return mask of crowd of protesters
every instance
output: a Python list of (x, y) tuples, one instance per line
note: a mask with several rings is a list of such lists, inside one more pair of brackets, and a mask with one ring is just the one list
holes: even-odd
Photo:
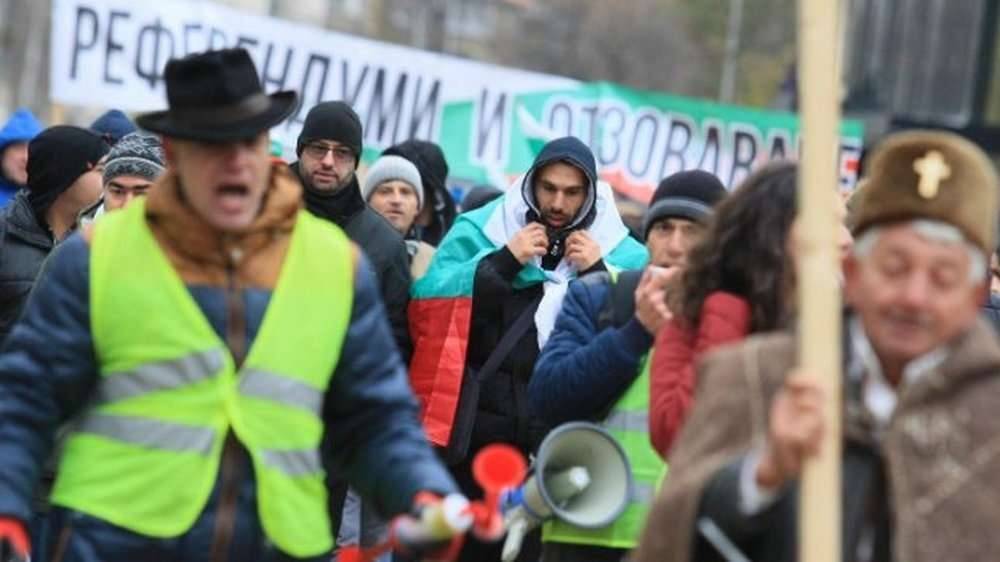
[[(377, 546), (389, 536), (391, 519), (453, 494), (481, 498), (472, 461), (488, 444), (508, 443), (530, 458), (550, 431), (568, 421), (595, 421), (617, 438), (633, 472), (626, 511), (602, 529), (583, 529), (554, 519), (528, 537), (517, 558), (522, 562), (600, 562), (725, 559), (726, 550), (703, 533), (699, 522), (709, 518), (731, 546), (757, 560), (795, 560), (795, 478), (823, 435), (816, 387), (793, 369), (797, 287), (795, 269), (803, 225), (795, 221), (798, 166), (772, 161), (729, 188), (705, 170), (683, 171), (662, 179), (637, 225), (627, 226), (587, 144), (573, 137), (551, 139), (509, 186), (476, 186), (455, 203), (445, 153), (432, 141), (408, 140), (363, 163), (363, 120), (343, 101), (322, 102), (308, 110), (290, 164), (266, 156), (267, 129), (284, 119), (296, 102), (292, 91), (264, 95), (247, 53), (236, 48), (171, 61), (166, 70), (169, 110), (132, 117), (111, 109), (88, 127), (44, 126), (26, 109), (15, 111), (0, 131), (0, 544), (42, 560), (321, 560), (345, 545)], [(982, 520), (996, 522), (998, 449), (990, 408), (1000, 390), (1000, 342), (978, 315), (1000, 325), (1000, 277), (996, 249), (996, 171), (976, 146), (947, 132), (897, 134), (876, 148), (861, 189), (847, 202), (833, 193), (845, 295), (846, 465), (852, 477), (844, 542), (848, 560), (972, 560), (1000, 539), (986, 531), (977, 548), (961, 544), (959, 534), (978, 532), (985, 522), (937, 535), (931, 530), (962, 511), (947, 498), (961, 496)], [(448, 545), (449, 555), (468, 562), (500, 561), (500, 544), (470, 536)], [(202, 446), (167, 431), (179, 424), (214, 427)], [(912, 410), (941, 418), (902, 426), (891, 417)], [(162, 484), (188, 490), (140, 501), (131, 498)], [(212, 376), (231, 383), (218, 393), (197, 389)], [(209, 93), (225, 78), (229, 100)], [(302, 458), (275, 453), (312, 447)], [(961, 475), (934, 467), (954, 462)]]

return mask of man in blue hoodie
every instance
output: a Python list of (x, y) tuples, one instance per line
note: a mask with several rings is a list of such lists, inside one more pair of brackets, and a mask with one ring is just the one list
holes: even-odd
[(0, 130), (0, 208), (4, 207), (13, 197), (16, 192), (27, 184), (27, 174), (28, 144), (43, 128), (41, 124), (27, 108), (21, 108), (16, 111)]

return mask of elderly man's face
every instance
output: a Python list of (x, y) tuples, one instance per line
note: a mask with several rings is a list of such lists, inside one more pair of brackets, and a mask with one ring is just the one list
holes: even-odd
[(963, 245), (956, 243), (943, 243), (929, 240), (907, 223), (885, 227), (868, 256), (850, 256), (845, 263), (845, 290), (847, 299), (859, 316), (873, 348), (884, 366), (902, 367), (912, 360), (952, 340), (975, 322), (984, 288), (983, 282), (970, 282), (971, 260)]
[(190, 205), (209, 225), (223, 232), (238, 232), (247, 228), (258, 215), (269, 180), (270, 163), (268, 155), (268, 135), (264, 132), (253, 137), (234, 142), (214, 143), (165, 139), (164, 148), (167, 160), (176, 172), (184, 195)]

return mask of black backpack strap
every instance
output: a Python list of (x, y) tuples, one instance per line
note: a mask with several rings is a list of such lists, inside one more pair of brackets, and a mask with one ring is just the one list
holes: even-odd
[(533, 323), (535, 313), (541, 298), (535, 300), (521, 312), (513, 324), (504, 334), (483, 365), (478, 372), (478, 378), (481, 383), (496, 373), (504, 359), (509, 355), (521, 338), (528, 330)]
[(613, 301), (614, 313), (614, 326), (619, 327), (624, 325), (635, 315), (635, 293), (643, 273), (643, 270), (626, 270), (619, 273), (617, 280), (612, 287), (609, 300)]
[[(606, 300), (599, 313), (597, 328), (599, 332), (609, 328), (616, 328), (624, 326), (635, 314), (634, 295), (644, 270), (626, 270), (620, 272), (615, 276), (611, 276)], [(620, 394), (610, 399), (607, 403), (591, 420), (599, 423), (606, 419), (611, 411), (627, 390), (627, 386)]]
[[(608, 294), (604, 304), (598, 314), (597, 323), (598, 332), (610, 327), (619, 327), (624, 325), (634, 316), (634, 294), (644, 270), (626, 270), (621, 272), (616, 276), (603, 273), (609, 284)], [(588, 275), (584, 279), (592, 276)]]

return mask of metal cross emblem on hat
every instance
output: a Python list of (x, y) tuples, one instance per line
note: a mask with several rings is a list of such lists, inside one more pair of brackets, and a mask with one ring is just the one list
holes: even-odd
[(941, 182), (951, 176), (951, 169), (940, 152), (936, 150), (929, 150), (925, 156), (915, 161), (913, 165), (914, 169), (920, 177), (918, 187), (918, 191), (921, 196), (926, 199), (932, 199), (937, 196)]

